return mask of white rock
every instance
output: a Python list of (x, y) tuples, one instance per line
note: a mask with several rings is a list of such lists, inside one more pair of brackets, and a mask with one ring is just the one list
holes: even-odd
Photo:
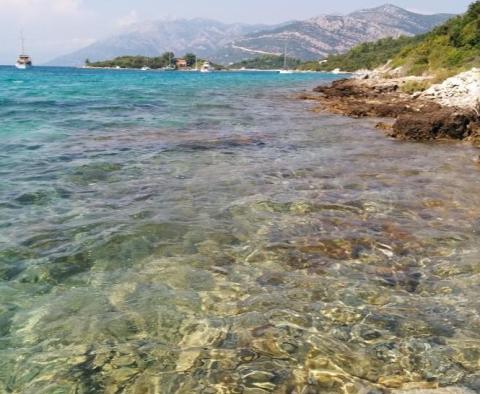
[(443, 105), (448, 106), (470, 109), (477, 109), (480, 105), (480, 69), (474, 67), (472, 70), (457, 75), (446, 80), (440, 84), (434, 85), (422, 93), (420, 97), (428, 99), (432, 99)]

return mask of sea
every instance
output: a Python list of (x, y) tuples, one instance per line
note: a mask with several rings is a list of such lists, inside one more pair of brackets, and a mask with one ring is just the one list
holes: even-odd
[(320, 111), (314, 101), (298, 99), (316, 86), (334, 81), (339, 75), (317, 73), (229, 72), (202, 73), (36, 67), (26, 71), (0, 66), (0, 393), (58, 394), (77, 393), (203, 393), (381, 394), (403, 389), (420, 389), (456, 386), (480, 393), (480, 192), (478, 150), (461, 142), (412, 143), (393, 140), (375, 127), (378, 119), (353, 119)]

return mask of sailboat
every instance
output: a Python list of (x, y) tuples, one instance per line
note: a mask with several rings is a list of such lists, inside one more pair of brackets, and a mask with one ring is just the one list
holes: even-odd
[(198, 67), (198, 58), (196, 54), (195, 57), (195, 67), (192, 71), (198, 72), (199, 71), (200, 71)]
[(168, 65), (162, 68), (163, 71), (175, 71), (176, 69), (177, 68), (173, 65), (172, 64), (172, 57), (170, 51), (169, 53), (169, 61)]
[(18, 57), (15, 65), (17, 69), (25, 70), (33, 66), (32, 61), (30, 56), (25, 54), (24, 45), (24, 41), (23, 32), (21, 35), (21, 53)]
[(287, 44), (285, 41), (284, 54), (284, 64), (283, 69), (278, 72), (281, 74), (289, 74), (293, 73), (293, 70), (288, 69), (287, 64)]

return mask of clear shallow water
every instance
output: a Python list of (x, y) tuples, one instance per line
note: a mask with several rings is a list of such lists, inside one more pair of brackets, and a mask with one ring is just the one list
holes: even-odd
[(357, 120), (309, 112), (310, 104), (292, 99), (292, 95), (332, 77), (319, 75), (149, 73), (39, 68), (24, 73), (0, 67), (0, 392), (29, 393), (379, 393), (398, 388), (463, 386), (480, 391), (480, 251), (480, 190), (478, 166), (471, 160), (478, 152), (464, 145), (402, 143), (384, 138), (369, 120)]

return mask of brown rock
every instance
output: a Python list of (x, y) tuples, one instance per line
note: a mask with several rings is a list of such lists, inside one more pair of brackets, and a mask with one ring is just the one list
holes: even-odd
[(378, 122), (375, 127), (380, 130), (391, 131), (393, 127), (393, 125), (385, 122)]
[(440, 138), (461, 139), (468, 137), (469, 131), (469, 125), (472, 120), (471, 114), (459, 112), (447, 108), (443, 108), (429, 113), (411, 114), (404, 114), (399, 117), (393, 126), (392, 136), (397, 138), (420, 141), (432, 140)]
[[(424, 141), (446, 138), (451, 139), (467, 139), (480, 145), (480, 123), (479, 116), (473, 112), (442, 106), (435, 102), (403, 93), (399, 87), (402, 82), (397, 80), (359, 79), (345, 79), (336, 81), (326, 86), (319, 86), (313, 90), (320, 94), (314, 98), (324, 108), (331, 112), (354, 117), (379, 117), (396, 119), (389, 134), (394, 137), (407, 140)], [(388, 130), (389, 126), (382, 122), (376, 127), (381, 129)]]

